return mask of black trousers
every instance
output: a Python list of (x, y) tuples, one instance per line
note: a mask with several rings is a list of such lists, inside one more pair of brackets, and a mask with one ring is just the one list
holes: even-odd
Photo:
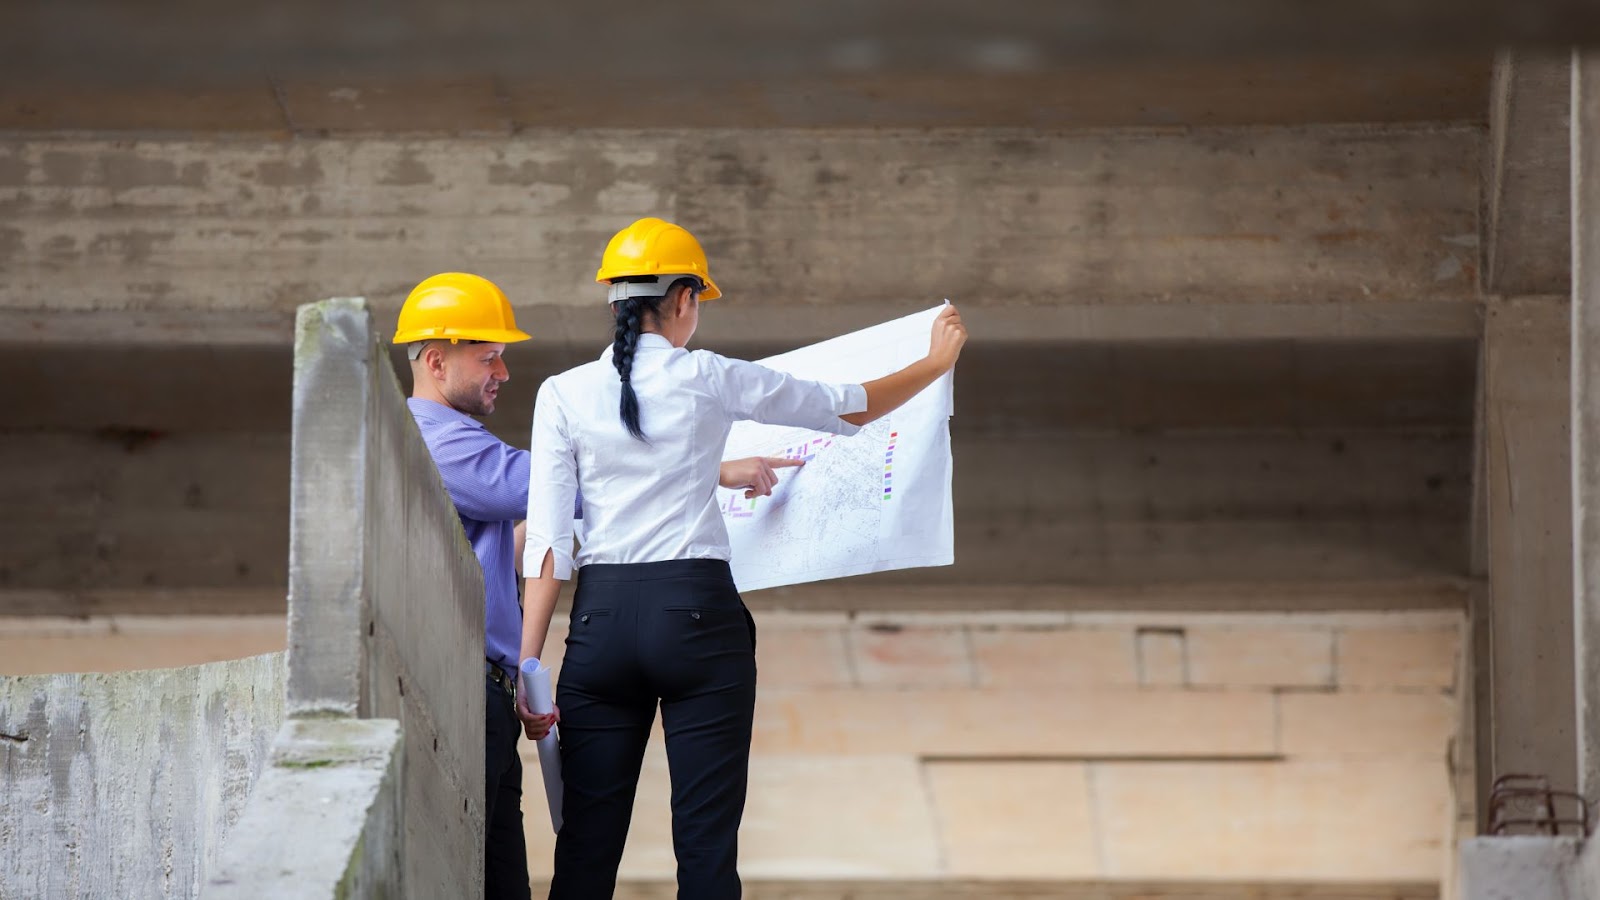
[(580, 571), (558, 689), (564, 793), (563, 826), (556, 840), (552, 900), (603, 900), (612, 896), (630, 820), (643, 755), (658, 703), (661, 709), (672, 787), (672, 832), (678, 867), (678, 897), (684, 900), (728, 900), (742, 896), (737, 869), (737, 835), (745, 804), (756, 682), (754, 623), (735, 588), (727, 563), (710, 560), (681, 560), (633, 565), (590, 565)]
[(486, 675), (486, 768), (485, 891), (485, 900), (531, 900), (531, 891), (521, 807), (522, 766), (517, 750), (517, 743), (522, 727), (516, 715), (513, 698), (505, 688)]

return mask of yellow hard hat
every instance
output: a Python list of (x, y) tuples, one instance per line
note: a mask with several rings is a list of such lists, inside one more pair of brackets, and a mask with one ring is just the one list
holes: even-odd
[(432, 340), (466, 340), (496, 343), (511, 343), (529, 340), (531, 336), (516, 327), (510, 302), (498, 286), (483, 277), (467, 273), (449, 272), (429, 277), (412, 290), (401, 309), (393, 343), (402, 344)]
[(608, 285), (614, 279), (627, 276), (695, 276), (705, 281), (705, 290), (698, 295), (702, 301), (721, 297), (721, 292), (710, 276), (705, 252), (692, 234), (683, 228), (658, 218), (650, 217), (639, 219), (613, 236), (607, 246), (595, 281)]

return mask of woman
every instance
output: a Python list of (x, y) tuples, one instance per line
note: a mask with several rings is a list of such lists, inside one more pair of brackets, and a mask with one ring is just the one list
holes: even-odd
[[(613, 345), (599, 360), (547, 379), (537, 394), (524, 573), (527, 579), (522, 658), (541, 656), (560, 581), (580, 570), (559, 686), (564, 802), (550, 897), (590, 900), (612, 896), (632, 809), (641, 760), (659, 701), (672, 780), (673, 833), (680, 897), (707, 900), (740, 897), (736, 836), (744, 807), (756, 683), (755, 627), (730, 577), (728, 539), (716, 498), (718, 467), (732, 422), (743, 419), (849, 434), (897, 408), (952, 368), (967, 337), (958, 313), (950, 306), (934, 321), (928, 357), (892, 375), (861, 385), (833, 385), (800, 380), (752, 363), (684, 349), (698, 324), (699, 302), (720, 297), (699, 243), (680, 226), (647, 217), (618, 233), (607, 246), (596, 281), (606, 284), (615, 322)], [(585, 504), (576, 559), (571, 552), (574, 520), (549, 511), (570, 509), (580, 488)], [(519, 714), (533, 718), (519, 697)]]

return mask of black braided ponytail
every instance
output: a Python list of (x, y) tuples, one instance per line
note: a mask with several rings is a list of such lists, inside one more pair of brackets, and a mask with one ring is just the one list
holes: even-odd
[(613, 349), (613, 363), (621, 378), (621, 397), (620, 412), (623, 423), (632, 436), (641, 440), (646, 440), (641, 426), (638, 399), (631, 382), (631, 371), (646, 309), (652, 306), (659, 307), (660, 298), (633, 297), (613, 303), (616, 319)]
[[(670, 285), (663, 296), (647, 297), (634, 297), (616, 301), (612, 305), (616, 316), (613, 347), (613, 362), (621, 381), (620, 417), (624, 425), (632, 436), (643, 441), (647, 441), (640, 422), (640, 409), (636, 393), (631, 383), (632, 368), (640, 334), (646, 319), (658, 319), (663, 302), (681, 285), (697, 291), (701, 288), (698, 279), (680, 277)], [(619, 278), (618, 281), (654, 281), (650, 276), (639, 278)]]

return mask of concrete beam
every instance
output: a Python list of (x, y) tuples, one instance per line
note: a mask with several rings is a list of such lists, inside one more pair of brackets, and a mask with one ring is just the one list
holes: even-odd
[[(378, 322), (388, 324), (409, 288), (432, 272), (467, 268), (493, 278), (523, 307), (567, 307), (584, 335), (604, 325), (602, 296), (592, 280), (600, 252), (612, 232), (642, 214), (674, 218), (699, 234), (725, 294), (707, 320), (743, 321), (746, 333), (777, 333), (812, 316), (833, 316), (807, 335), (952, 298), (975, 310), (1025, 310), (995, 332), (1190, 338), (1242, 327), (1250, 335), (1300, 333), (1302, 318), (1316, 334), (1370, 334), (1398, 321), (1405, 333), (1460, 333), (1472, 328), (1473, 307), (1477, 280), (1477, 128), (1312, 130), (1067, 135), (1019, 131), (809, 131), (531, 132), (513, 139), (148, 142), (26, 140), (0, 146), (0, 308), (39, 325), (41, 311), (147, 316), (146, 334), (172, 333), (197, 310), (256, 324), (225, 328), (232, 341), (266, 328), (283, 340), (288, 311), (309, 298), (360, 294), (372, 298)], [(1304, 307), (1280, 314), (1213, 314), (1233, 304)], [(1137, 314), (1106, 311), (1124, 306), (1150, 306)], [(866, 314), (824, 313), (859, 305)]]
[(1570, 418), (1569, 311), (1563, 296), (1491, 302), (1486, 323), (1485, 419), (1483, 431), (1488, 481), (1488, 554), (1489, 696), (1477, 698), (1487, 711), (1489, 726), (1478, 739), (1490, 741), (1490, 766), (1479, 777), (1486, 781), (1507, 773), (1542, 773), (1558, 788), (1568, 788), (1576, 782), (1574, 714), (1573, 621), (1572, 484)]
[[(1076, 302), (1069, 296), (1049, 305), (962, 303), (963, 314), (986, 345), (1023, 345), (1049, 341), (1107, 344), (1137, 342), (1475, 340), (1482, 334), (1482, 308), (1463, 297), (1435, 302), (1246, 302), (1097, 304)], [(292, 341), (292, 313), (272, 311), (113, 310), (0, 309), (0, 350), (21, 342), (26, 348), (87, 347), (98, 353), (147, 347), (156, 352), (189, 346), (218, 349), (217, 357), (287, 347)], [(774, 347), (780, 339), (796, 347), (873, 325), (937, 304), (944, 298), (931, 293), (899, 301), (824, 305), (730, 301), (705, 311), (695, 345), (722, 348), (756, 344)], [(539, 351), (588, 354), (610, 326), (602, 304), (586, 307), (515, 303), (518, 322), (531, 331)], [(379, 314), (383, 327), (392, 325), (395, 312), (387, 308)]]
[(1564, 294), (1570, 283), (1570, 115), (1571, 65), (1566, 53), (1501, 52), (1495, 61), (1490, 110), (1490, 132), (1484, 188), (1484, 290), (1497, 295)]
[(621, 77), (654, 78), (669, 47), (692, 51), (697, 73), (716, 79), (826, 71), (1021, 72), (1083, 58), (1272, 56), (1311, 53), (1398, 54), (1437, 49), (1489, 51), (1500, 46), (1536, 43), (1559, 47), (1600, 39), (1600, 11), (1575, 0), (1424, 0), (1403, 4), (1373, 0), (1286, 5), (1272, 0), (1222, 0), (1201, 6), (1157, 0), (1082, 0), (1068, 9), (1044, 0), (979, 5), (953, 0), (888, 0), (864, 6), (847, 0), (753, 6), (736, 0), (705, 0), (669, 8), (639, 0), (533, 9), (510, 0), (486, 0), (449, 8), (422, 0), (402, 0), (384, 7), (383, 27), (374, 29), (368, 5), (307, 0), (185, 5), (181, 15), (152, 17), (135, 0), (88, 0), (67, 10), (44, 0), (16, 4), (0, 44), (0, 81), (47, 78), (97, 79), (139, 77), (163, 81), (245, 79), (259, 74), (430, 75), (461, 77), (496, 72), (503, 77), (572, 80), (601, 68)]
[(1468, 52), (1356, 58), (1336, 56), (1204, 59), (1074, 59), (1016, 71), (895, 71), (838, 69), (728, 77), (678, 71), (670, 78), (616, 75), (609, 65), (556, 77), (516, 78), (485, 71), (457, 78), (426, 77), (407, 70), (375, 75), (281, 73), (240, 83), (151, 84), (132, 79), (64, 83), (0, 80), (0, 130), (24, 131), (254, 134), (263, 137), (395, 134), (512, 135), (531, 128), (838, 127), (903, 128), (948, 127), (1016, 127), (1056, 129), (1289, 126), (1339, 123), (1483, 122), (1490, 67), (1487, 53)]

